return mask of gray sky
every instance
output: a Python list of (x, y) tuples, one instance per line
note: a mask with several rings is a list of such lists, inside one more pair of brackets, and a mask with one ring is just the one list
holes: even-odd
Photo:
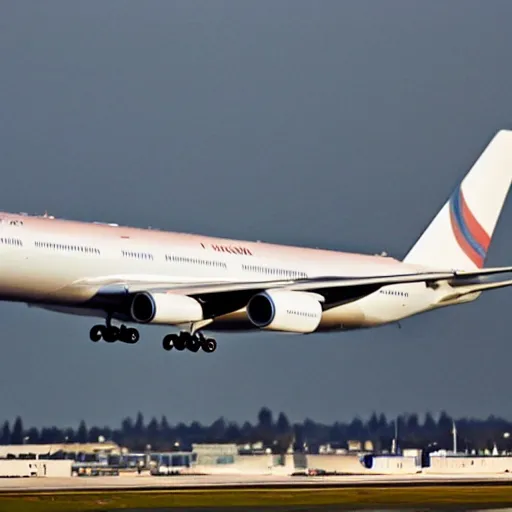
[[(403, 256), (496, 131), (512, 125), (512, 70), (510, 63), (512, 3), (493, 1), (438, 2), (378, 1), (90, 1), (86, 2), (1, 0), (0, 5), (0, 209), (92, 220), (283, 243)], [(89, 423), (114, 424), (140, 409), (146, 415), (167, 413), (170, 421), (211, 421), (221, 415), (233, 420), (254, 419), (262, 404), (286, 412), (293, 421), (309, 417), (323, 421), (344, 420), (376, 410), (390, 413), (448, 409), (452, 414), (483, 416), (493, 413), (512, 418), (509, 390), (512, 349), (508, 325), (512, 290), (489, 292), (476, 303), (404, 320), (401, 331), (395, 326), (360, 332), (305, 336), (276, 335), (271, 333), (218, 335), (219, 349), (214, 355), (164, 352), (159, 343), (166, 329), (145, 326), (137, 346), (89, 342), (90, 320), (27, 309), (22, 305), (0, 304), (2, 332), (0, 367), (0, 420), (22, 414), (27, 423), (73, 425), (83, 418)], [(512, 264), (512, 239), (506, 235), (512, 219), (509, 200), (494, 237), (487, 265)]]

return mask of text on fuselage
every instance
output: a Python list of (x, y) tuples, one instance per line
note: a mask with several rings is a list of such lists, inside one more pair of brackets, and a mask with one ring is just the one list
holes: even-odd
[[(213, 250), (217, 252), (221, 252), (226, 253), (240, 255), (253, 256), (253, 254), (249, 248), (242, 246), (231, 245), (213, 244), (209, 244), (209, 247)], [(206, 245), (201, 242), (201, 246), (205, 249), (207, 249)]]

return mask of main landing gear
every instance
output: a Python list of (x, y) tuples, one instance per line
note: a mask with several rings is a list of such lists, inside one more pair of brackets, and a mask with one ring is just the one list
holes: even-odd
[(138, 330), (134, 328), (129, 328), (122, 324), (120, 328), (112, 325), (94, 325), (90, 331), (90, 338), (92, 342), (97, 342), (103, 338), (103, 340), (109, 343), (120, 341), (129, 344), (133, 344), (139, 342), (140, 335)]
[(193, 334), (183, 331), (179, 334), (170, 334), (164, 337), (162, 344), (164, 349), (167, 351), (174, 349), (179, 351), (188, 350), (195, 353), (201, 349), (207, 353), (211, 353), (215, 351), (217, 347), (217, 342), (212, 338), (207, 338), (200, 332)]

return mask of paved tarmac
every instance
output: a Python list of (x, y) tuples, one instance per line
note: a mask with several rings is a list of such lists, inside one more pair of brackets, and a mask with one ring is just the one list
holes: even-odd
[(389, 486), (439, 484), (441, 485), (470, 483), (499, 484), (512, 484), (512, 474), (475, 474), (471, 475), (451, 474), (438, 475), (428, 474), (405, 475), (319, 476), (315, 477), (266, 475), (262, 476), (248, 475), (207, 475), (195, 476), (191, 475), (171, 476), (128, 475), (100, 477), (58, 477), (8, 478), (0, 479), (0, 492), (41, 491), (50, 491), (134, 490), (167, 489), (183, 490), (192, 489), (205, 489), (229, 487), (250, 488), (293, 486), (306, 488), (311, 486), (326, 487), (351, 486)]

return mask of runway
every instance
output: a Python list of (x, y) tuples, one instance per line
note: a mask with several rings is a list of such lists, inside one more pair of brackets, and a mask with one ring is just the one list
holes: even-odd
[(11, 492), (91, 491), (140, 490), (176, 490), (245, 488), (296, 488), (373, 487), (449, 485), (477, 484), (482, 485), (512, 485), (512, 473), (504, 474), (483, 474), (463, 475), (459, 474), (373, 475), (322, 476), (310, 477), (301, 476), (249, 475), (192, 475), (170, 476), (129, 475), (100, 477), (78, 477), (58, 478), (44, 477), (0, 479), (0, 493)]
[(402, 475), (396, 476), (382, 475), (306, 477), (237, 475), (225, 475), (156, 477), (141, 475), (131, 475), (112, 477), (65, 477), (61, 478), (39, 477), (0, 480), (0, 509), (12, 512), (49, 512), (56, 509), (74, 512), (130, 509), (134, 510), (203, 509), (222, 511), (228, 507), (234, 510), (291, 510), (304, 509), (331, 510), (335, 508), (372, 510), (386, 508), (402, 509), (416, 507), (443, 510), (447, 507), (484, 508), (504, 509), (512, 506), (512, 478), (509, 474), (493, 475)]

